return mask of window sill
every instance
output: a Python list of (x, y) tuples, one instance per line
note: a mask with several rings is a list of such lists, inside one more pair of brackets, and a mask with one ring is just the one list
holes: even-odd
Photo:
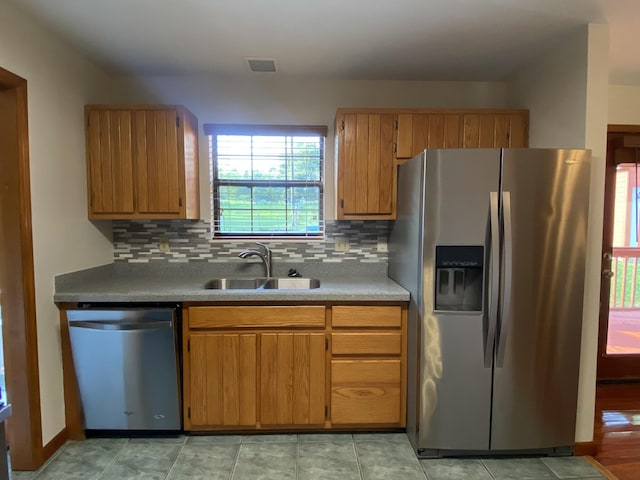
[(294, 243), (307, 242), (311, 243), (318, 242), (322, 242), (326, 240), (326, 236), (288, 236), (284, 237), (268, 236), (225, 236), (223, 237), (218, 236), (209, 238), (210, 242), (215, 243), (223, 243), (244, 241), (249, 242), (259, 241), (264, 242), (271, 242)]

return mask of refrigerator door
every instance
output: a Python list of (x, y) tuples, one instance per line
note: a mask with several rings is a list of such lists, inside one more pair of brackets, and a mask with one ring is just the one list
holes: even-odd
[[(488, 320), (487, 289), (489, 262), (485, 261), (480, 288), (481, 301), (478, 309), (463, 311), (444, 308), (436, 310), (436, 246), (442, 251), (442, 247), (479, 247), (486, 257), (489, 250), (488, 228), (491, 192), (496, 196), (499, 185), (499, 149), (452, 150), (427, 150), (426, 155), (422, 284), (420, 307), (421, 335), (420, 379), (419, 389), (421, 398), (418, 429), (418, 453), (423, 456), (441, 455), (440, 450), (485, 450), (489, 448), (490, 426), (492, 365), (485, 365), (486, 333)], [(455, 278), (459, 269), (451, 269)]]
[(491, 450), (517, 450), (553, 448), (574, 445), (585, 266), (590, 174), (589, 152), (580, 150), (559, 150), (515, 149), (503, 151), (502, 184), (502, 204), (506, 228), (503, 244), (512, 250), (503, 260), (503, 271), (511, 271), (511, 281), (503, 282), (501, 307), (499, 332), (497, 338), (493, 398)]

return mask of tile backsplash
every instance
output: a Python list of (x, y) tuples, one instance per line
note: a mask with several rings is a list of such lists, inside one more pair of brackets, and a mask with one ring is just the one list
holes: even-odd
[[(203, 221), (188, 221), (165, 220), (161, 221), (113, 221), (114, 262), (143, 263), (230, 262), (235, 261), (243, 262), (237, 256), (239, 252), (255, 245), (251, 240), (241, 240), (227, 241), (210, 239), (210, 223)], [(334, 221), (326, 221), (324, 240), (263, 240), (272, 250), (274, 258), (285, 262), (346, 262), (387, 263), (388, 256), (385, 248), (391, 226), (391, 221)], [(335, 251), (336, 241), (340, 237), (347, 238), (349, 245), (348, 252)], [(160, 244), (161, 239), (168, 240), (169, 251), (161, 251)]]

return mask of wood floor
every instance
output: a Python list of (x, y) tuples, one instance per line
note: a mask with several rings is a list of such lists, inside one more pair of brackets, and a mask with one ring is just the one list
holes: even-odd
[(625, 384), (598, 384), (596, 392), (596, 401), (594, 441), (597, 446), (597, 454), (593, 457), (620, 480), (640, 480), (640, 383), (627, 383)]

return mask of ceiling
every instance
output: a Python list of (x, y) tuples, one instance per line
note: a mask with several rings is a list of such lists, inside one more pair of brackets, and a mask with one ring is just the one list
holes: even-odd
[[(292, 75), (339, 79), (404, 80), (499, 80), (585, 23), (608, 23), (610, 27), (610, 84), (640, 84), (640, 56), (635, 48), (640, 30), (640, 0), (634, 0), (221, 0), (6, 0), (61, 35), (110, 73), (189, 75), (208, 73), (222, 75)], [(247, 58), (276, 58), (278, 73), (253, 73), (248, 70)]]

